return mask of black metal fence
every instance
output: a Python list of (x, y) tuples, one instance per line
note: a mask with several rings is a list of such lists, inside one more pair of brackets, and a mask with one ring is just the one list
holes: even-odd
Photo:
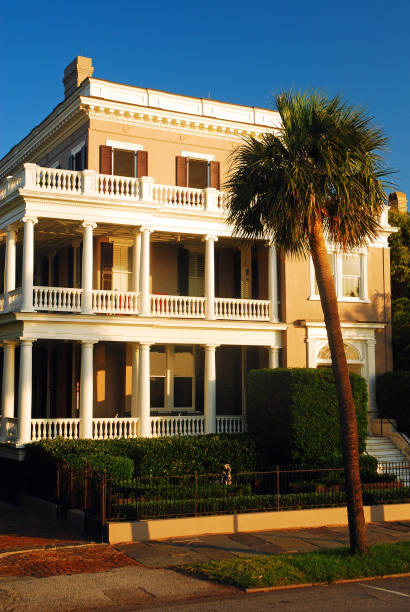
[[(104, 525), (110, 520), (132, 520), (217, 514), (272, 511), (321, 507), (343, 506), (346, 502), (343, 468), (304, 469), (280, 466), (268, 471), (232, 473), (227, 479), (225, 474), (189, 474), (178, 476), (139, 477), (125, 481), (108, 477), (89, 469), (78, 471), (66, 465), (59, 465), (57, 473), (57, 503), (62, 516), (71, 508), (85, 511), (87, 515), (97, 518), (100, 524)], [(390, 503), (410, 502), (410, 463), (379, 463), (378, 474), (362, 473), (363, 502), (367, 505)]]

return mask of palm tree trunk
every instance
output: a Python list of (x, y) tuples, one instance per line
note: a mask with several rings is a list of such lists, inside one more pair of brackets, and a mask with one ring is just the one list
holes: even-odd
[(335, 288), (324, 238), (322, 222), (317, 218), (311, 229), (309, 237), (310, 248), (324, 316), (338, 398), (343, 460), (346, 485), (346, 493), (351, 552), (368, 553), (368, 545), (363, 508), (359, 463), (357, 423), (347, 363), (342, 336)]

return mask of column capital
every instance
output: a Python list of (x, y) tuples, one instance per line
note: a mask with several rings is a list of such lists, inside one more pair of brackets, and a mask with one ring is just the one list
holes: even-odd
[(139, 226), (139, 231), (142, 233), (153, 233), (154, 229), (153, 230), (153, 226), (149, 225)]
[(6, 229), (7, 233), (11, 233), (12, 232), (17, 233), (19, 228), (17, 224), (15, 223), (14, 223), (6, 226)]
[(98, 343), (98, 340), (94, 339), (87, 338), (81, 340), (81, 345), (86, 346), (91, 346)]
[(279, 351), (281, 347), (279, 347), (275, 345), (267, 345), (266, 349), (267, 347), (270, 350), (275, 351)]
[(9, 347), (9, 348), (18, 346), (19, 342), (17, 339), (4, 339), (6, 340), (2, 340), (2, 344), (4, 348), (6, 346)]
[(210, 351), (215, 351), (220, 345), (221, 344), (212, 343), (210, 344), (206, 344), (202, 345), (205, 350)]
[(34, 226), (37, 222), (38, 224), (38, 218), (35, 217), (25, 216), (21, 219), (22, 223), (32, 223)]
[(139, 348), (141, 349), (145, 349), (145, 350), (150, 348), (154, 343), (152, 342), (140, 342), (139, 344)]
[(208, 235), (203, 236), (202, 241), (206, 242), (207, 241), (212, 241), (216, 242), (218, 241), (218, 237), (214, 235), (210, 234), (206, 234)]
[(97, 223), (91, 220), (83, 220), (82, 224), (81, 222), (81, 227), (86, 228), (86, 227), (90, 227), (93, 229), (95, 229), (97, 227)]
[(19, 344), (25, 346), (31, 346), (36, 340), (36, 338), (24, 337), (23, 338), (19, 338)]

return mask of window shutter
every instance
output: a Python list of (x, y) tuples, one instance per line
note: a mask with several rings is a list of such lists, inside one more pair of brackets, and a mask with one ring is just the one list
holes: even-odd
[(100, 145), (100, 173), (105, 174), (112, 175), (112, 147), (104, 145)]
[(259, 268), (258, 264), (257, 249), (254, 245), (252, 248), (251, 272), (251, 293), (252, 299), (259, 299), (259, 289), (258, 284), (259, 280), (258, 275)]
[(176, 182), (177, 186), (187, 187), (187, 157), (177, 156), (176, 159)]
[(144, 176), (148, 176), (148, 152), (146, 151), (141, 150), (137, 151), (137, 177), (140, 178)]
[(113, 243), (103, 242), (101, 245), (101, 290), (112, 290), (113, 268)]
[(211, 161), (210, 164), (210, 187), (215, 189), (220, 190), (220, 162), (216, 161)]
[(241, 252), (239, 249), (234, 252), (234, 272), (233, 276), (234, 284), (234, 298), (241, 298)]
[(189, 288), (189, 250), (182, 248), (178, 248), (178, 294), (180, 295), (187, 296)]

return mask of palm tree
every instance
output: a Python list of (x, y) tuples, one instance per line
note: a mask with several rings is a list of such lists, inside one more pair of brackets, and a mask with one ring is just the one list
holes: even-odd
[(376, 236), (379, 230), (378, 219), (385, 201), (384, 185), (381, 178), (387, 174), (382, 162), (381, 151), (386, 147), (386, 139), (380, 129), (372, 125), (372, 118), (362, 110), (349, 106), (338, 96), (329, 99), (318, 93), (282, 93), (276, 97), (276, 105), (281, 121), (280, 127), (257, 138), (248, 136), (232, 154), (232, 165), (226, 185), (228, 192), (228, 220), (238, 235), (250, 239), (269, 237), (282, 252), (295, 256), (312, 256), (326, 326), (338, 398), (351, 550), (366, 553), (368, 548), (363, 509), (359, 465), (357, 425), (347, 363), (343, 343), (335, 288), (327, 252), (325, 239), (334, 243), (344, 250), (358, 248)]

